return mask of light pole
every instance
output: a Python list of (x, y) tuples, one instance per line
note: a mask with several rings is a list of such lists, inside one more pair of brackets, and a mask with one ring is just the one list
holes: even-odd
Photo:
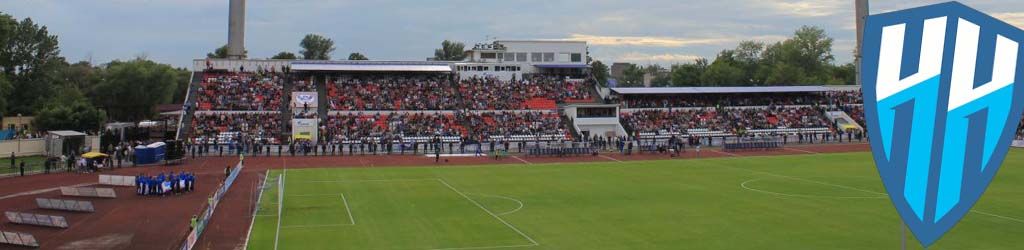
[[(17, 138), (17, 152), (21, 153), (19, 152), (21, 151), (20, 146), (22, 138), (18, 137), (20, 138)], [(22, 119), (22, 115), (23, 114), (19, 113), (17, 115), (19, 123), (23, 123)]]

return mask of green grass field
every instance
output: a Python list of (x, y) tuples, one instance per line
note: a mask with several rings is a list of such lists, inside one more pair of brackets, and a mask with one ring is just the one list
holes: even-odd
[[(286, 170), (282, 217), (277, 217), (277, 190), (273, 187), (263, 193), (260, 214), (256, 217), (249, 242), (249, 249), (275, 249), (275, 240), (278, 249), (394, 249), (398, 250), (457, 249), (900, 249), (900, 220), (885, 193), (869, 153), (835, 154), (612, 163), (545, 164), (465, 167), (366, 168)], [(1022, 249), (1024, 237), (1024, 150), (1013, 149), (986, 195), (959, 224), (930, 249)], [(908, 249), (922, 249), (908, 232)], [(271, 177), (284, 172), (272, 170)]]
[(18, 173), (21, 162), (25, 161), (26, 167), (26, 171), (39, 171), (43, 169), (47, 157), (41, 156), (27, 156), (23, 157), (15, 157), (15, 167), (13, 168), (10, 167), (10, 157), (0, 158), (0, 174), (9, 174)]

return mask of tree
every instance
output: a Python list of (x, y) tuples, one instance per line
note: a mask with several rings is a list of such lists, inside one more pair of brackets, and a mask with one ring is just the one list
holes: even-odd
[(59, 76), (63, 84), (72, 86), (80, 90), (86, 95), (90, 94), (90, 89), (100, 80), (97, 73), (98, 71), (89, 61), (81, 61), (79, 62), (62, 67)]
[(94, 131), (99, 130), (105, 122), (105, 113), (91, 105), (79, 90), (71, 86), (61, 86), (55, 91), (57, 95), (51, 99), (40, 110), (33, 121), (34, 128), (42, 131), (57, 130)]
[(6, 95), (10, 93), (13, 88), (8, 80), (0, 73), (0, 117), (4, 117), (6, 113), (7, 107), (7, 99)]
[(602, 62), (598, 60), (599, 61), (594, 61), (590, 64), (592, 73), (597, 82), (602, 86), (606, 86), (609, 73), (609, 67)]
[(686, 63), (673, 65), (671, 68), (670, 78), (673, 86), (702, 86), (704, 85), (701, 78), (703, 74), (708, 67), (707, 59), (701, 58), (691, 63)]
[(112, 119), (122, 121), (134, 121), (148, 119), (154, 115), (154, 106), (161, 104), (169, 104), (175, 96), (175, 92), (181, 84), (188, 84), (187, 71), (173, 68), (169, 65), (156, 63), (145, 59), (138, 58), (127, 62), (117, 61), (110, 62), (103, 71), (103, 80), (95, 88), (94, 94), (90, 96), (94, 103), (106, 110)]
[(461, 61), (465, 59), (465, 50), (464, 52), (465, 45), (461, 42), (455, 42), (447, 40), (444, 40), (441, 45), (441, 48), (435, 50), (434, 56), (434, 60), (441, 61)]
[(312, 60), (330, 60), (330, 54), (336, 50), (333, 40), (317, 34), (308, 34), (300, 41), (300, 47), (303, 49), (299, 52), (303, 55), (303, 59)]
[(711, 86), (733, 86), (742, 85), (746, 77), (742, 69), (732, 64), (734, 63), (725, 60), (717, 60), (712, 63), (702, 75), (701, 81)]
[(297, 59), (297, 57), (294, 53), (288, 52), (279, 52), (279, 53), (275, 55), (270, 59), (285, 59), (292, 60)]
[[(207, 58), (211, 58), (222, 59), (228, 58), (227, 46), (226, 44), (214, 50), (214, 52), (210, 53), (207, 54)], [(248, 51), (244, 50), (242, 58), (247, 58)]]
[(9, 15), (0, 12), (0, 72), (9, 83), (11, 90), (0, 94), (0, 98), (6, 98), (7, 114), (34, 114), (36, 109), (52, 95), (53, 83), (59, 81), (57, 72), (66, 64), (60, 53), (57, 36), (49, 34), (46, 26), (40, 26), (33, 22), (30, 18), (26, 18), (19, 22)]
[(643, 68), (634, 64), (631, 64), (623, 70), (622, 77), (624, 79), (620, 79), (619, 84), (624, 87), (638, 87), (643, 86), (643, 77), (645, 72)]
[(828, 74), (836, 78), (828, 82), (828, 84), (845, 85), (852, 85), (856, 84), (856, 68), (855, 64), (851, 62), (843, 65), (832, 67), (831, 68), (832, 73)]
[(187, 95), (188, 89), (191, 83), (190, 82), (191, 72), (186, 68), (176, 68), (175, 70), (179, 75), (179, 79), (183, 79), (178, 81), (175, 87), (172, 99), (170, 103), (164, 103), (167, 104), (180, 104), (185, 102), (185, 98)]
[(348, 60), (369, 60), (366, 56), (362, 54), (357, 52), (353, 52), (348, 56)]

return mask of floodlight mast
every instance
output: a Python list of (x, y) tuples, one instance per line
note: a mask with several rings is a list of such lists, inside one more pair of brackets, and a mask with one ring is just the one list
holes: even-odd
[(227, 47), (227, 57), (230, 59), (243, 59), (245, 52), (244, 45), (245, 23), (245, 0), (230, 0), (229, 9), (229, 33)]
[(860, 86), (862, 85), (861, 72), (861, 62), (862, 56), (861, 54), (863, 42), (863, 36), (866, 18), (869, 14), (869, 0), (855, 0), (856, 40), (856, 47), (854, 53), (854, 62), (856, 70), (856, 85)]

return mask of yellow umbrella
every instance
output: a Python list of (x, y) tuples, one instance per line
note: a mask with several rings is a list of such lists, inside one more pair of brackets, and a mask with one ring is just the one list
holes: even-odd
[(81, 157), (89, 159), (101, 157), (109, 157), (109, 155), (97, 152), (89, 152), (81, 155)]
[(853, 130), (858, 130), (860, 129), (856, 126), (851, 124), (844, 124), (840, 127), (844, 130), (848, 130), (855, 129)]

